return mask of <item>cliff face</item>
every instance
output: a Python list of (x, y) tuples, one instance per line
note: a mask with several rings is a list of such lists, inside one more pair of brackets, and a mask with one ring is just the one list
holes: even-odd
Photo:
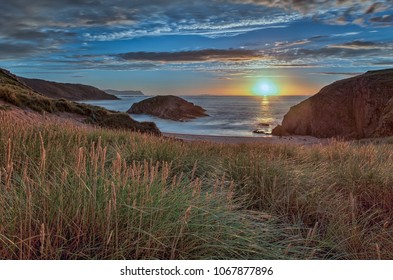
[(354, 139), (373, 137), (381, 137), (393, 135), (393, 69), (376, 71), (370, 71), (364, 74), (351, 78), (335, 82), (323, 88), (315, 95), (292, 107), (284, 117), (282, 125), (275, 128), (272, 132), (275, 135), (309, 135), (322, 138), (335, 137)]
[(157, 96), (149, 98), (137, 103), (134, 103), (130, 109), (127, 112), (131, 114), (147, 114), (159, 117), (159, 118), (175, 120), (176, 121), (182, 121), (192, 119), (199, 117), (208, 116), (205, 112), (206, 110), (199, 106), (194, 105), (194, 104), (176, 96), (168, 95), (170, 96)]
[(119, 99), (115, 96), (107, 93), (92, 86), (80, 84), (61, 83), (43, 80), (38, 79), (18, 78), (28, 86), (34, 90), (48, 97), (57, 99), (64, 98), (64, 99), (77, 101), (80, 100), (114, 100)]

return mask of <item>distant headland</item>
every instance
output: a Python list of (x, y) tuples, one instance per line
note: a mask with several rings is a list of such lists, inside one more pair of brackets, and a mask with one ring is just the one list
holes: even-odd
[(144, 96), (144, 93), (142, 91), (138, 90), (121, 90), (107, 89), (102, 90), (108, 94), (115, 95), (115, 96), (120, 95), (138, 96)]

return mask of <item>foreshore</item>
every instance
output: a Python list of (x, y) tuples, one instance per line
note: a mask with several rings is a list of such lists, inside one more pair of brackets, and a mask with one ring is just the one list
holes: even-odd
[(163, 133), (164, 136), (168, 137), (182, 140), (188, 142), (198, 141), (228, 144), (253, 143), (279, 144), (287, 144), (304, 145), (327, 144), (329, 140), (327, 139), (322, 139), (309, 136), (285, 136), (281, 137), (275, 136), (260, 137), (234, 136), (223, 136), (201, 135), (182, 134), (172, 133)]

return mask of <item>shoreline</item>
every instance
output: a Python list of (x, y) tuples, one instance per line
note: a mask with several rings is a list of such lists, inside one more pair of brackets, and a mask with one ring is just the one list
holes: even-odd
[(244, 136), (223, 136), (201, 135), (186, 134), (174, 133), (170, 133), (162, 132), (162, 135), (166, 137), (182, 140), (188, 142), (208, 142), (226, 144), (237, 144), (252, 143), (275, 144), (284, 144), (305, 145), (309, 145), (326, 144), (330, 141), (327, 139), (322, 139), (310, 136), (285, 136), (281, 137), (277, 136), (260, 137)]

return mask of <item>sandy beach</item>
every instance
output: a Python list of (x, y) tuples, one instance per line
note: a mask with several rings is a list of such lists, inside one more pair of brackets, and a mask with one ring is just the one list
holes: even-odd
[(189, 142), (197, 141), (229, 144), (252, 143), (280, 144), (310, 145), (321, 144), (327, 144), (329, 139), (321, 139), (309, 136), (290, 136), (280, 137), (276, 136), (258, 137), (234, 136), (222, 136), (200, 135), (183, 134), (169, 133), (163, 133), (164, 136), (173, 138), (178, 139)]

